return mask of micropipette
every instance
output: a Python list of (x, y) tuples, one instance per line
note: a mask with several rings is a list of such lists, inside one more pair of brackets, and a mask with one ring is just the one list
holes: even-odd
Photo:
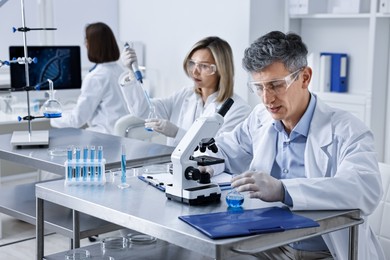
[[(146, 90), (145, 90), (143, 86), (142, 75), (139, 69), (138, 64), (137, 62), (133, 62), (131, 65), (136, 78), (144, 93), (146, 99), (148, 103), (149, 108), (152, 108), (153, 106), (153, 105), (150, 99), (149, 95)], [(125, 46), (126, 49), (130, 48), (129, 42), (128, 44), (126, 41)]]
[(122, 145), (121, 163), (121, 184), (118, 185), (118, 187), (122, 189), (130, 187), (128, 186), (130, 185), (126, 183), (126, 149), (124, 145)]

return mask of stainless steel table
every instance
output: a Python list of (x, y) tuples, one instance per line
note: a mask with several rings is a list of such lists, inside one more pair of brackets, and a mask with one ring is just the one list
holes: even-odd
[[(58, 148), (65, 149), (68, 145), (73, 145), (82, 147), (86, 145), (104, 146), (104, 157), (106, 160), (106, 170), (120, 167), (121, 151), (121, 146), (125, 144), (127, 153), (127, 167), (134, 167), (156, 163), (169, 162), (171, 154), (174, 148), (163, 145), (148, 143), (133, 139), (125, 138), (78, 129), (70, 128), (65, 128), (61, 129), (49, 129), (49, 146), (27, 146), (20, 147), (12, 146), (10, 142), (11, 138), (11, 134), (6, 134), (0, 135), (0, 159), (6, 160), (62, 175), (65, 175), (65, 170), (64, 163), (67, 156), (52, 156), (48, 153), (48, 149)], [(58, 232), (73, 239), (72, 247), (78, 247), (80, 238), (98, 234), (118, 229), (120, 227), (110, 222), (105, 222), (89, 215), (79, 214), (70, 210), (57, 205), (48, 205), (46, 211), (49, 213), (45, 219), (47, 226), (50, 231)], [(16, 218), (32, 223), (36, 223), (35, 195), (35, 184), (6, 188), (2, 189), (0, 200), (0, 211)], [(75, 224), (74, 219), (80, 219), (81, 225), (77, 220), (77, 228), (74, 227)], [(73, 233), (76, 228), (77, 233)]]
[[(281, 232), (244, 237), (214, 240), (209, 238), (177, 218), (181, 215), (186, 215), (225, 211), (227, 206), (224, 200), (227, 192), (223, 192), (222, 203), (204, 206), (191, 206), (168, 200), (164, 193), (134, 177), (129, 181), (131, 188), (120, 190), (115, 183), (109, 183), (101, 187), (65, 187), (63, 181), (53, 181), (36, 185), (37, 211), (37, 259), (41, 259), (44, 255), (43, 232), (44, 201), (57, 203), (75, 210), (100, 218), (109, 222), (153, 236), (184, 248), (189, 249), (206, 256), (218, 259), (222, 259), (239, 254), (247, 254), (252, 252), (261, 251), (307, 238), (345, 228), (350, 228), (350, 237), (351, 259), (356, 259), (357, 251), (357, 225), (362, 223), (359, 210), (330, 211), (317, 211), (295, 212), (301, 215), (314, 219), (319, 223), (321, 227), (300, 229)], [(243, 205), (246, 209), (266, 207), (273, 205), (256, 200), (246, 199)]]
[(80, 129), (70, 128), (64, 128), (60, 129), (49, 129), (49, 147), (44, 147), (34, 146), (28, 147), (24, 146), (22, 147), (12, 146), (10, 142), (12, 134), (8, 134), (0, 135), (0, 159), (8, 160), (13, 162), (30, 166), (37, 169), (59, 174), (65, 174), (65, 170), (64, 163), (67, 157), (63, 156), (52, 156), (48, 153), (48, 149), (59, 148), (65, 148), (70, 145), (73, 145), (82, 147), (88, 145), (103, 146), (104, 150), (104, 157), (106, 160), (106, 170), (114, 168), (120, 168), (121, 150), (121, 145), (125, 145), (127, 154), (127, 167), (135, 167), (150, 164), (165, 162), (169, 162), (171, 154), (174, 148), (168, 146), (144, 142), (139, 140), (104, 134)]

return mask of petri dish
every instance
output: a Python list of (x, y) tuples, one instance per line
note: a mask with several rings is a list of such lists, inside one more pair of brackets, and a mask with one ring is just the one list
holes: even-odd
[(54, 147), (52, 148), (48, 148), (47, 151), (50, 156), (56, 157), (67, 156), (67, 147)]
[(149, 244), (153, 243), (157, 241), (157, 238), (144, 234), (129, 234), (127, 236), (129, 240), (130, 244), (137, 244), (141, 245), (145, 244)]
[(84, 249), (75, 249), (68, 251), (65, 255), (65, 260), (79, 260), (90, 259), (90, 252), (88, 250)]
[(101, 246), (103, 250), (107, 249), (114, 250), (119, 250), (124, 249), (128, 247), (128, 239), (124, 237), (108, 237), (101, 240)]

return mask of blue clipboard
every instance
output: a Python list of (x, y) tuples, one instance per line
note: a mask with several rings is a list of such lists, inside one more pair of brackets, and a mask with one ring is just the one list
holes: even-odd
[(263, 208), (248, 210), (241, 209), (237, 210), (236, 209), (223, 212), (204, 214), (180, 216), (178, 218), (187, 223), (212, 239), (216, 239), (234, 237), (245, 236), (265, 233), (278, 232), (286, 230), (313, 227), (318, 227), (319, 225), (316, 221), (293, 213), (288, 208), (273, 207)]

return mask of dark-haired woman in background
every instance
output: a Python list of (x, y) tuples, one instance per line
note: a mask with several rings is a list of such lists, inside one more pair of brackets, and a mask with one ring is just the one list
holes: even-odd
[(51, 125), (54, 127), (69, 127), (80, 128), (86, 125), (86, 129), (98, 132), (112, 134), (115, 123), (119, 118), (129, 113), (118, 83), (119, 76), (123, 73), (123, 69), (117, 62), (120, 56), (120, 52), (114, 35), (110, 27), (103, 23), (100, 22), (87, 25), (85, 29), (85, 43), (88, 53), (88, 59), (97, 65), (88, 73), (83, 81), (81, 89), (81, 93), (78, 98), (76, 106), (70, 112), (64, 111), (62, 118), (51, 119)]

